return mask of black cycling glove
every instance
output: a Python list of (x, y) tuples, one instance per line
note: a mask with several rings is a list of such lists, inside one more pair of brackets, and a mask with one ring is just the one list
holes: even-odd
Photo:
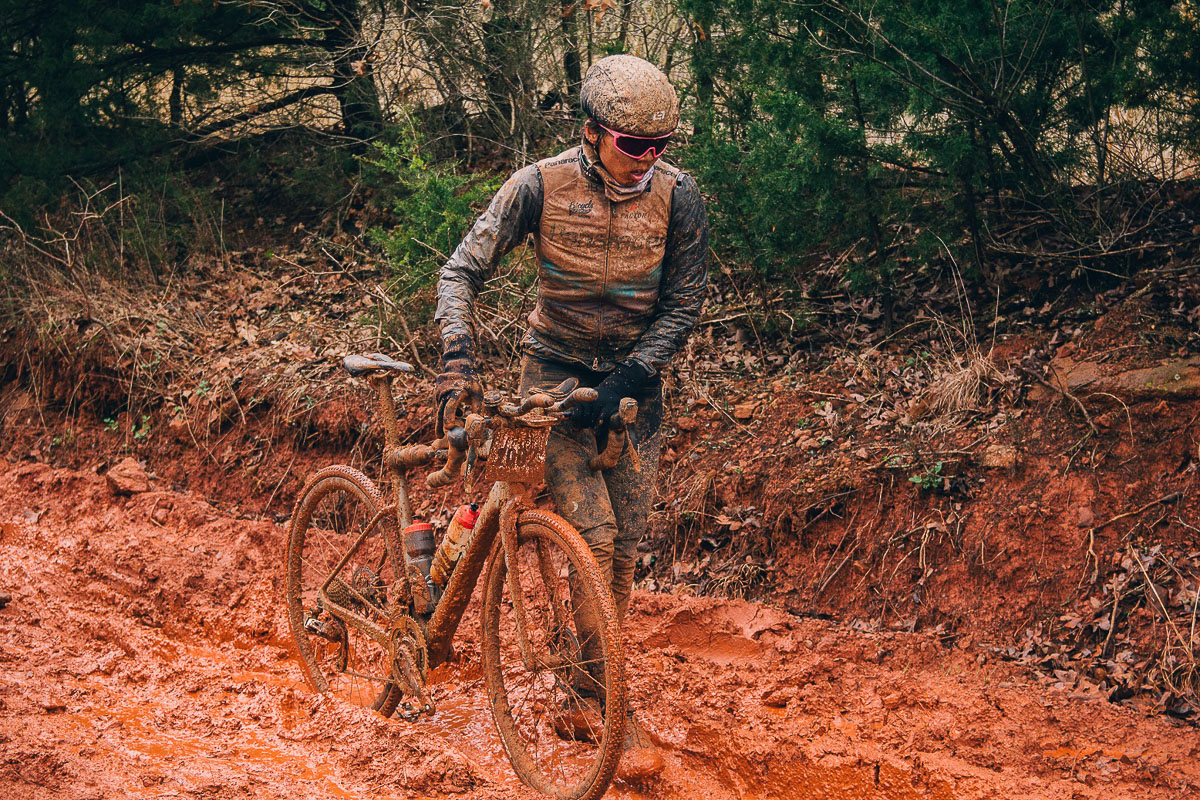
[(595, 387), (598, 394), (596, 401), (577, 405), (569, 411), (567, 417), (575, 427), (581, 429), (594, 428), (607, 421), (618, 411), (621, 398), (635, 395), (644, 387), (651, 375), (648, 369), (636, 361), (627, 361), (619, 364)]
[(442, 372), (435, 378), (434, 389), (435, 407), (440, 411), (445, 402), (458, 391), (465, 389), (470, 393), (479, 393), (479, 380), (474, 365), (473, 343), (469, 335), (459, 334), (447, 338), (444, 347)]

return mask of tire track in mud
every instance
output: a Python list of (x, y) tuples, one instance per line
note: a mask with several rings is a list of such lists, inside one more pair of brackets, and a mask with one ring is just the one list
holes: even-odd
[[(194, 495), (155, 491), (116, 499), (96, 474), (22, 464), (0, 466), (0, 591), (13, 596), (0, 621), (0, 798), (537, 797), (515, 781), (492, 727), (479, 669), (477, 619), (471, 612), (459, 632), (458, 660), (433, 675), (438, 716), (416, 724), (392, 721), (306, 689), (291, 659), (279, 594), (285, 531), (280, 525), (222, 514)], [(652, 787), (615, 784), (609, 796), (624, 798), (960, 798), (1185, 797), (1200, 789), (1194, 730), (1027, 684), (1019, 673), (1002, 665), (980, 665), (978, 652), (945, 649), (932, 638), (909, 634), (866, 635), (748, 603), (637, 593), (627, 625), (632, 697), (646, 726), (664, 748), (668, 770)]]

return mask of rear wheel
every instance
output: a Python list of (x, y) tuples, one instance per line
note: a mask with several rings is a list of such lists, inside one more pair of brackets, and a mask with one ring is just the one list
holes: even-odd
[(334, 603), (388, 630), (387, 591), (394, 581), (394, 570), (384, 537), (395, 536), (391, 514), (377, 520), (379, 510), (386, 505), (381, 495), (369, 478), (350, 467), (332, 466), (316, 472), (302, 491), (291, 522), (286, 565), (285, 596), (288, 618), (299, 661), (310, 685), (318, 692), (330, 692), (354, 704), (374, 709), (385, 716), (393, 714), (403, 692), (392, 680), (392, 664), (387, 647), (352, 624), (343, 610), (327, 607), (317, 593), (371, 521), (377, 524), (328, 584), (327, 595)]
[(519, 778), (532, 788), (555, 797), (589, 800), (600, 797), (608, 787), (622, 752), (627, 705), (621, 641), (613, 597), (586, 543), (566, 521), (551, 513), (535, 510), (522, 513), (518, 522), (517, 571), (532, 664), (523, 660), (517, 636), (517, 622), (503, 549), (498, 541), (488, 567), (482, 621), (483, 663), (489, 698), (500, 738)]

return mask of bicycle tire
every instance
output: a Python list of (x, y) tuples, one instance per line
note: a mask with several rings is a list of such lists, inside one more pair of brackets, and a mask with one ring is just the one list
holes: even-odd
[[(606, 791), (622, 754), (627, 708), (623, 650), (613, 594), (587, 544), (573, 527), (559, 516), (542, 510), (528, 510), (518, 518), (518, 563), (532, 652), (561, 658), (563, 667), (530, 671), (524, 667), (519, 651), (503, 546), (497, 541), (488, 565), (481, 622), (483, 670), (494, 720), (503, 746), (518, 777), (532, 789), (566, 800), (594, 800)], [(571, 704), (584, 705), (581, 687), (587, 682), (600, 694), (604, 712), (597, 741), (581, 741), (555, 732), (555, 715), (572, 712)], [(601, 658), (584, 658), (577, 613), (584, 602), (595, 610), (594, 635), (586, 641), (596, 641)], [(553, 546), (561, 556), (560, 562), (547, 554)], [(553, 606), (559, 606), (559, 619), (554, 619)], [(549, 561), (551, 569), (540, 569)]]
[[(331, 610), (321, 608), (316, 592), (360, 533), (386, 504), (381, 494), (369, 478), (354, 468), (339, 465), (324, 468), (313, 475), (302, 489), (291, 521), (286, 561), (285, 602), (296, 655), (308, 684), (317, 692), (330, 692), (356, 705), (372, 708), (385, 717), (392, 716), (404, 692), (391, 680), (392, 666), (388, 650), (369, 636), (343, 622)], [(393, 580), (384, 537), (395, 537), (394, 518), (384, 518), (338, 575), (352, 589), (339, 592), (362, 615), (387, 628), (386, 589)], [(314, 620), (321, 634), (305, 627)]]

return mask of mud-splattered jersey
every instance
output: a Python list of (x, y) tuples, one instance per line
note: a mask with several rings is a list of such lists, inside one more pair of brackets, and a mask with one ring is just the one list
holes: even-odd
[(508, 179), (440, 272), (437, 315), (444, 338), (472, 332), (471, 311), (477, 294), (502, 257), (531, 233), (539, 262), (538, 298), (523, 345), (535, 355), (583, 364), (594, 370), (607, 371), (621, 361), (632, 358), (655, 373), (681, 348), (700, 316), (706, 277), (708, 223), (702, 199), (692, 177), (660, 161), (644, 193), (618, 202), (611, 201), (578, 147), (521, 169)]

